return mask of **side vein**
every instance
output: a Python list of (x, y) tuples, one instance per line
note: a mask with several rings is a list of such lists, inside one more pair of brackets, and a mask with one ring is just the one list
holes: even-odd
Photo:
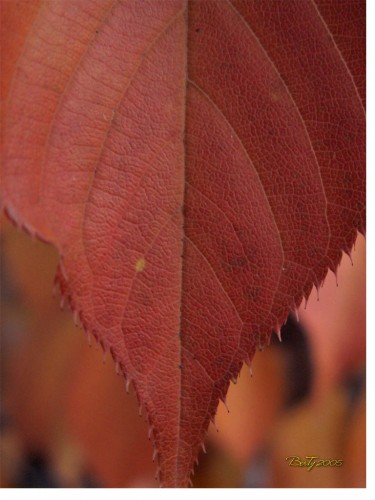
[(345, 60), (341, 51), (338, 46), (334, 37), (319, 9), (315, 1), (316, 0), (311, 0), (312, 5), (315, 9), (318, 16), (325, 29), (329, 35), (332, 40), (334, 46), (350, 78), (359, 101), (361, 108), (363, 111), (364, 115), (366, 115), (366, 112), (356, 84), (352, 73), (348, 66), (347, 62)]
[(226, 0), (228, 4), (238, 16), (242, 21), (256, 41), (280, 79), (293, 104), (300, 119), (312, 152), (314, 157), (318, 172), (321, 186), (325, 201), (325, 217), (327, 225), (329, 231), (326, 249), (327, 254), (331, 238), (331, 231), (329, 222), (328, 217), (328, 201), (321, 173), (320, 167), (312, 141), (304, 119), (298, 106), (286, 83), (280, 73), (280, 72), (264, 46), (256, 35), (251, 27), (245, 18), (241, 14), (236, 7), (232, 4), (231, 0)]

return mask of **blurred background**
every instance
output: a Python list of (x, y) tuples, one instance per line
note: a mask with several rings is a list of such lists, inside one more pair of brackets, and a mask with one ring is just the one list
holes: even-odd
[[(1, 339), (0, 487), (158, 487), (154, 477), (156, 466), (152, 461), (152, 447), (147, 438), (147, 426), (144, 416), (139, 416), (136, 398), (131, 389), (128, 396), (122, 377), (116, 375), (112, 358), (103, 359), (103, 351), (94, 344), (90, 349), (85, 333), (75, 325), (67, 305), (61, 312), (59, 295), (53, 296), (53, 283), (58, 258), (54, 249), (19, 232), (3, 217), (1, 221), (1, 270), (2, 286)], [(201, 454), (193, 480), (194, 487), (251, 487), (262, 488), (365, 487), (366, 453), (365, 346), (366, 339), (365, 310), (365, 241), (359, 235), (351, 259), (345, 255), (338, 271), (338, 287), (334, 275), (329, 272), (318, 299), (314, 288), (305, 310), (303, 303), (299, 312), (300, 323), (292, 315), (282, 330), (282, 343), (274, 336), (269, 348), (255, 356), (251, 377), (249, 367), (244, 366), (237, 384), (230, 387), (227, 402), (230, 412), (221, 404), (216, 420), (217, 430), (211, 425), (206, 445), (207, 454)], [(343, 467), (322, 467), (311, 470), (289, 466), (286, 457), (313, 455), (325, 459), (342, 459)]]

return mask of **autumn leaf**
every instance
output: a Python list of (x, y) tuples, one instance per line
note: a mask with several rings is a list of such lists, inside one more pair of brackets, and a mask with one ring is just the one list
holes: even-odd
[(278, 333), (290, 310), (294, 311), (315, 285), (318, 289), (330, 268), (335, 273), (343, 252), (349, 253), (359, 231), (365, 231), (365, 3), (361, 0), (214, 1), (62, 0), (46, 1), (2, 1), (2, 46), (6, 56), (2, 62), (3, 140), (2, 204), (12, 221), (58, 248), (60, 260), (57, 276), (61, 289), (84, 326), (111, 353), (128, 382), (134, 385), (141, 405), (147, 410), (163, 486), (186, 486), (197, 455), (220, 399), (224, 399), (231, 379), (235, 379), (244, 361), (250, 362), (256, 350), (268, 344), (272, 329)]

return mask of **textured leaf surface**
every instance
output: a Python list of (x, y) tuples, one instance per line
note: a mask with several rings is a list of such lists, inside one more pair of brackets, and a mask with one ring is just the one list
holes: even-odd
[(111, 352), (128, 381), (132, 382), (149, 417), (164, 486), (185, 486), (210, 420), (244, 361), (250, 361), (256, 349), (268, 343), (272, 328), (277, 331), (288, 315), (323, 280), (329, 268), (335, 272), (343, 250), (349, 252), (359, 230), (364, 232), (365, 216), (365, 54), (365, 4), (359, 0), (217, 1), (56, 0), (48, 2), (2, 2), (6, 54), (2, 87), (4, 105), (2, 195), (6, 211), (14, 221), (57, 247), (61, 257), (58, 274), (61, 288), (84, 325)]

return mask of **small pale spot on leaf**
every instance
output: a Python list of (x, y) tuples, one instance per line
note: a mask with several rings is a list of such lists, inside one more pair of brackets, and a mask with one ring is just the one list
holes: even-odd
[(135, 268), (136, 272), (142, 272), (144, 270), (146, 263), (145, 259), (142, 256), (136, 263)]

